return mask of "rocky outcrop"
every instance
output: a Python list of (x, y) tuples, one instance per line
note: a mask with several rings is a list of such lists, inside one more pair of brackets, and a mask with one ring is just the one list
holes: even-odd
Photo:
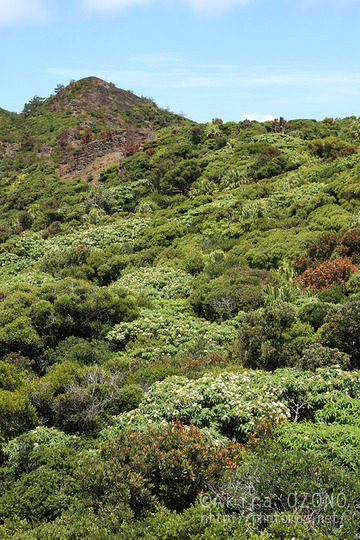
[(126, 130), (124, 129), (111, 133), (108, 137), (93, 141), (82, 145), (71, 154), (66, 156), (61, 163), (57, 170), (59, 177), (65, 180), (69, 180), (79, 177), (97, 184), (102, 170), (114, 164), (121, 162), (124, 158), (141, 150), (144, 142), (156, 138), (156, 134), (147, 129), (137, 130)]

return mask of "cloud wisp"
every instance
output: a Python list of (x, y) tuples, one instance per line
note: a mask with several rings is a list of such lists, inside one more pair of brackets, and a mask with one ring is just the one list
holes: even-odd
[(0, 0), (0, 27), (10, 27), (22, 25), (33, 25), (47, 23), (51, 19), (49, 3), (44, 0)]
[[(113, 13), (122, 12), (134, 7), (154, 5), (155, 3), (169, 4), (179, 0), (93, 0), (82, 0), (82, 8), (87, 12), (91, 14), (99, 14), (108, 15)], [(193, 13), (202, 16), (219, 16), (221, 14), (246, 5), (253, 0), (180, 0), (183, 3), (188, 6)]]
[(96, 75), (106, 80), (110, 80), (124, 88), (125, 83), (127, 87), (136, 86), (166, 89), (196, 88), (215, 89), (223, 89), (241, 91), (251, 91), (266, 86), (270, 90), (298, 88), (302, 91), (343, 94), (344, 91), (359, 94), (360, 73), (344, 71), (327, 71), (314, 73), (309, 71), (291, 70), (285, 67), (267, 66), (256, 66), (246, 69), (234, 66), (226, 71), (220, 66), (190, 66), (184, 67), (177, 56), (170, 53), (158, 53), (160, 54), (135, 56), (131, 60), (137, 60), (141, 63), (153, 64), (143, 69), (120, 69), (115, 67), (108, 69), (67, 69), (49, 68), (49, 72), (71, 79), (76, 79), (92, 75)]
[(91, 14), (99, 14), (108, 15), (113, 13), (125, 11), (130, 8), (140, 6), (145, 6), (153, 3), (153, 0), (91, 0), (82, 0), (82, 8), (87, 12)]
[(253, 0), (184, 0), (189, 7), (195, 14), (209, 16), (216, 16), (233, 10), (234, 9), (243, 7), (247, 4)]
[(252, 113), (248, 113), (246, 112), (241, 115), (241, 120), (251, 120), (251, 121), (255, 120), (259, 122), (271, 121), (275, 119), (273, 115), (265, 114), (265, 115), (258, 112)]

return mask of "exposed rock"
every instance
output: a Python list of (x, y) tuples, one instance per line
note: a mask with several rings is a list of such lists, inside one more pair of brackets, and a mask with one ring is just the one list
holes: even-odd
[(91, 183), (97, 183), (102, 170), (112, 165), (120, 162), (127, 156), (141, 150), (145, 141), (155, 139), (156, 134), (146, 129), (140, 130), (124, 130), (111, 133), (111, 137), (97, 140), (82, 145), (71, 154), (64, 158), (57, 170), (59, 177), (65, 180), (69, 180), (80, 177), (85, 180), (91, 177)]

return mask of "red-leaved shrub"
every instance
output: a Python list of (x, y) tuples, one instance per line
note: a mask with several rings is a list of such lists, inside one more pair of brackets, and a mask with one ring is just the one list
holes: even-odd
[(350, 277), (354, 272), (358, 271), (358, 267), (353, 264), (352, 260), (348, 257), (340, 257), (332, 260), (325, 261), (315, 268), (309, 268), (302, 273), (295, 281), (302, 287), (309, 287), (313, 289), (319, 289), (324, 290), (336, 284), (343, 284), (347, 282)]

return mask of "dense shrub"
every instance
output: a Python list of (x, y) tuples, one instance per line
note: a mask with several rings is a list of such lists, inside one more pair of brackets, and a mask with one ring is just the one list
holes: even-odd
[(35, 368), (39, 371), (43, 370), (41, 354), (47, 346), (56, 347), (59, 342), (68, 337), (75, 336), (82, 338), (92, 337), (97, 338), (112, 325), (123, 320), (130, 320), (136, 317), (138, 313), (133, 299), (127, 298), (124, 290), (112, 295), (108, 290), (99, 288), (90, 283), (68, 278), (54, 283), (46, 283), (39, 288), (30, 285), (20, 284), (15, 285), (4, 292), (0, 308), (0, 350), (4, 355), (13, 352), (19, 352), (24, 356), (32, 356), (36, 359)]
[(315, 340), (308, 348), (304, 350), (297, 366), (305, 370), (315, 370), (318, 368), (334, 365), (335, 366), (339, 366), (343, 369), (348, 369), (351, 365), (350, 356), (336, 348), (324, 347), (318, 340)]
[(89, 470), (83, 472), (83, 485), (91, 497), (94, 507), (104, 512), (112, 512), (121, 520), (124, 516), (126, 507), (138, 517), (143, 516), (154, 510), (156, 501), (160, 501), (171, 509), (181, 510), (193, 503), (200, 491), (207, 488), (210, 483), (219, 479), (230, 469), (234, 469), (241, 458), (242, 446), (229, 442), (217, 448), (205, 441), (199, 429), (193, 426), (185, 426), (179, 422), (173, 422), (167, 425), (158, 425), (150, 426), (142, 431), (128, 429), (121, 431), (117, 439), (107, 441), (101, 448), (99, 456), (93, 458), (89, 465)]
[(0, 389), (0, 439), (2, 440), (14, 437), (34, 427), (37, 420), (36, 408), (33, 406), (24, 391), (12, 391)]
[(342, 305), (335, 306), (330, 309), (325, 319), (325, 322), (321, 330), (321, 336), (323, 341), (326, 346), (336, 348), (350, 355), (352, 367), (360, 368), (360, 301), (354, 301), (348, 302)]
[(249, 168), (249, 172), (254, 178), (258, 180), (264, 178), (270, 178), (274, 176), (279, 175), (287, 169), (287, 160), (285, 156), (282, 151), (277, 148), (273, 146), (269, 146), (262, 151), (257, 159), (253, 165)]
[(120, 413), (136, 407), (142, 399), (143, 393), (139, 387), (129, 386), (124, 386), (125, 381), (124, 374), (118, 371), (111, 372), (97, 366), (82, 368), (77, 364), (66, 361), (62, 364), (58, 365), (41, 379), (34, 381), (29, 385), (28, 392), (31, 402), (48, 425), (54, 425), (71, 432), (80, 431), (90, 433), (95, 433), (101, 428), (111, 415)]
[(330, 136), (323, 139), (315, 139), (309, 142), (308, 145), (309, 150), (315, 155), (323, 159), (331, 161), (337, 159), (341, 157), (346, 157), (351, 155), (358, 151), (358, 147), (356, 145), (350, 144), (334, 136)]
[(339, 255), (343, 257), (350, 257), (356, 262), (360, 253), (360, 229), (356, 228), (345, 233), (341, 240), (341, 243), (338, 249)]
[(8, 485), (0, 491), (0, 518), (2, 522), (6, 521), (20, 519), (34, 526), (43, 521), (50, 521), (61, 515), (62, 511), (71, 507), (80, 493), (79, 486), (74, 473), (77, 458), (76, 449), (76, 442), (73, 446), (71, 439), (58, 437), (58, 441), (52, 445), (50, 437), (45, 436), (46, 442), (32, 432), (13, 442), (18, 446), (19, 450), (9, 455), (7, 474), (4, 479)]
[(231, 510), (252, 525), (253, 530), (264, 530), (274, 533), (275, 538), (288, 538), (289, 524), (294, 538), (311, 538), (309, 530), (315, 531), (318, 538), (333, 534), (345, 540), (358, 530), (359, 514), (358, 503), (360, 495), (360, 485), (356, 475), (333, 465), (332, 462), (322, 459), (315, 453), (296, 451), (281, 452), (274, 450), (259, 458), (244, 463), (228, 481), (215, 487), (216, 499), (219, 503), (228, 504)]
[(329, 310), (333, 304), (322, 302), (317, 301), (308, 303), (303, 306), (298, 310), (297, 315), (301, 321), (309, 323), (312, 327), (316, 330), (322, 326), (324, 322), (326, 316)]
[(340, 258), (332, 259), (334, 260), (325, 261), (314, 268), (309, 268), (302, 273), (295, 281), (302, 287), (309, 287), (313, 289), (326, 289), (336, 284), (345, 284), (353, 273), (357, 272), (358, 268), (352, 262), (350, 258)]
[(320, 237), (307, 248), (308, 256), (314, 260), (318, 260), (322, 261), (330, 258), (335, 248), (339, 242), (339, 235), (336, 233), (330, 232), (325, 234)]
[(232, 356), (235, 360), (239, 361), (246, 367), (273, 370), (279, 367), (295, 365), (298, 361), (301, 353), (310, 343), (313, 331), (309, 324), (296, 320), (295, 310), (286, 304), (275, 307), (265, 308), (264, 313), (250, 312), (239, 330), (238, 336), (232, 348)]
[(264, 287), (272, 282), (273, 278), (269, 271), (263, 270), (250, 269), (246, 267), (229, 269), (220, 277), (210, 280), (204, 275), (200, 275), (193, 283), (193, 289), (190, 296), (190, 302), (196, 313), (209, 319), (221, 321), (233, 318), (240, 311), (250, 311), (261, 307), (264, 303)]

